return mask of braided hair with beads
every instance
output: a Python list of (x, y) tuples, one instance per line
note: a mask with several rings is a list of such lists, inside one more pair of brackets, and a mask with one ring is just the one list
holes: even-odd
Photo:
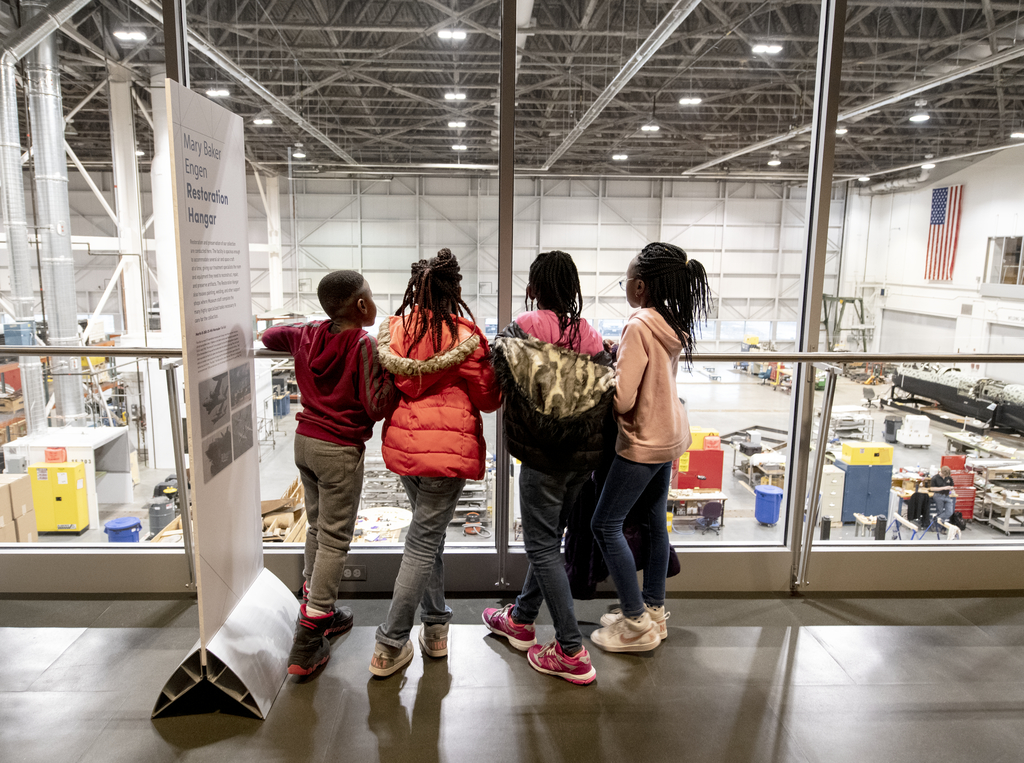
[(647, 245), (636, 258), (636, 275), (647, 286), (649, 303), (666, 321), (682, 342), (687, 366), (692, 365), (693, 329), (706, 319), (712, 304), (711, 292), (704, 267), (697, 261), (689, 258), (684, 250), (671, 244), (656, 242)]
[[(396, 316), (403, 316), (403, 326), (407, 333), (414, 334), (412, 344), (417, 343), (429, 334), (434, 351), (452, 348), (458, 343), (458, 331), (457, 316), (467, 315), (475, 324), (475, 319), (469, 307), (462, 299), (460, 285), (462, 274), (457, 260), (448, 248), (442, 248), (437, 255), (429, 260), (422, 259), (412, 265), (412, 274)], [(451, 336), (451, 343), (447, 348), (443, 347), (443, 330), (446, 326)], [(414, 319), (415, 327), (411, 328)]]
[(583, 300), (578, 271), (570, 255), (561, 250), (540, 253), (531, 264), (529, 271), (528, 282), (539, 305), (557, 314), (560, 333), (560, 339), (564, 340), (569, 348), (576, 349), (579, 343), (581, 314), (583, 306)]

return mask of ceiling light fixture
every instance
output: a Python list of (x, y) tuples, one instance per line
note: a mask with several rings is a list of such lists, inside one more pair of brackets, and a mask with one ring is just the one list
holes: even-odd
[(467, 32), (460, 30), (440, 30), (437, 36), (441, 39), (450, 40), (465, 40), (467, 36)]
[(145, 152), (142, 150), (136, 150), (135, 154), (138, 158), (139, 157), (145, 156)]
[(452, 146), (452, 150), (457, 151), (466, 151), (467, 149), (467, 145), (457, 144)]
[(615, 154), (611, 157), (613, 161), (625, 161), (628, 159), (628, 155), (624, 154)]
[(213, 98), (224, 97), (228, 97), (231, 93), (226, 89), (209, 89), (205, 92), (207, 96)]
[(1010, 136), (1011, 139), (1024, 139), (1024, 131), (1018, 131), (1013, 132)]
[(835, 131), (836, 136), (837, 135), (844, 135), (848, 133), (848, 128), (842, 127), (838, 127)]
[(445, 100), (465, 100), (466, 96), (465, 93), (449, 92), (444, 94)]
[(924, 109), (928, 102), (926, 99), (917, 99), (914, 104), (918, 111), (909, 117), (910, 122), (921, 123), (929, 120), (930, 116)]
[(925, 163), (921, 165), (921, 169), (924, 170), (930, 170), (935, 168), (937, 166), (933, 163)]
[(123, 41), (141, 42), (146, 40), (147, 36), (144, 32), (131, 30), (119, 30), (112, 33), (116, 38)]
[(684, 106), (689, 105), (699, 105), (703, 100), (699, 97), (684, 97), (679, 99), (679, 104)]
[(256, 118), (253, 120), (253, 124), (258, 125), (269, 125), (273, 123), (273, 120), (270, 118)]
[(456, 128), (460, 129), (466, 127), (466, 122), (462, 121), (451, 121), (447, 123), (449, 128)]
[(300, 149), (296, 149), (292, 154), (292, 157), (296, 159), (302, 159), (306, 158), (306, 154)]
[(858, 178), (858, 181), (863, 183), (870, 182), (871, 178), (867, 176), (862, 176)]
[(782, 46), (775, 44), (757, 44), (752, 47), (752, 52), (756, 54), (767, 54), (772, 55), (780, 53), (782, 50)]
[(772, 151), (770, 160), (766, 164), (771, 167), (775, 167), (780, 166), (782, 162), (779, 157), (779, 151)]
[(641, 131), (651, 133), (656, 132), (660, 130), (660, 126), (656, 124), (646, 124), (641, 127)]

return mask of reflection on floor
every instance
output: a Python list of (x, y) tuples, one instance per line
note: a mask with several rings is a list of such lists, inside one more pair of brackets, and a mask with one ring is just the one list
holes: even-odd
[[(489, 634), (479, 621), (479, 612), (495, 600), (463, 599), (451, 602), (456, 614), (449, 659), (415, 658), (406, 670), (388, 679), (372, 679), (367, 671), (375, 626), (388, 606), (385, 600), (355, 601), (356, 629), (335, 643), (332, 660), (313, 682), (286, 681), (266, 722), (225, 715), (188, 716), (151, 722), (150, 713), (161, 686), (197, 638), (195, 604), (188, 601), (0, 600), (0, 760), (54, 763), (328, 761), (415, 763), (419, 761), (580, 761), (823, 762), (905, 761), (1010, 763), (1020, 760), (1024, 736), (1024, 599), (785, 599), (670, 599), (669, 638), (655, 651), (638, 655), (592, 654), (598, 680), (583, 688), (532, 671), (523, 655)], [(587, 634), (610, 601), (578, 602), (578, 613)], [(542, 625), (540, 639), (552, 637), (550, 626)]]

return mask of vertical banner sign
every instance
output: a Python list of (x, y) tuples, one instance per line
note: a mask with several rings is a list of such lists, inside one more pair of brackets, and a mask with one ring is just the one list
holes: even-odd
[(253, 339), (247, 231), (247, 207), (242, 118), (167, 79), (168, 119), (170, 137), (186, 402), (201, 645), (204, 665), (208, 645), (263, 569), (262, 528), (259, 519), (259, 468), (255, 432)]

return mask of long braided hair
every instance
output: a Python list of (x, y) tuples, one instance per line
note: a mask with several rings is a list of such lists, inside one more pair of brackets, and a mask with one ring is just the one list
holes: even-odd
[[(442, 248), (437, 255), (429, 260), (422, 259), (412, 265), (411, 276), (400, 307), (395, 315), (403, 317), (403, 327), (407, 333), (415, 332), (412, 344), (417, 343), (429, 334), (435, 352), (454, 347), (458, 341), (457, 316), (466, 315), (475, 323), (475, 319), (468, 305), (462, 300), (460, 286), (462, 276), (458, 262), (449, 248)], [(447, 348), (442, 347), (444, 326), (448, 328), (451, 336), (451, 343)], [(415, 328), (411, 328), (414, 318), (416, 323)]]
[(648, 244), (636, 258), (636, 276), (646, 283), (651, 306), (663, 317), (682, 342), (687, 368), (692, 365), (693, 329), (706, 319), (712, 306), (712, 299), (705, 269), (698, 261), (689, 258), (683, 249), (670, 244), (656, 242)]
[(528, 281), (539, 303), (557, 314), (561, 339), (565, 340), (570, 349), (576, 349), (579, 343), (581, 315), (583, 306), (583, 298), (577, 269), (570, 255), (561, 250), (540, 253), (530, 265)]

